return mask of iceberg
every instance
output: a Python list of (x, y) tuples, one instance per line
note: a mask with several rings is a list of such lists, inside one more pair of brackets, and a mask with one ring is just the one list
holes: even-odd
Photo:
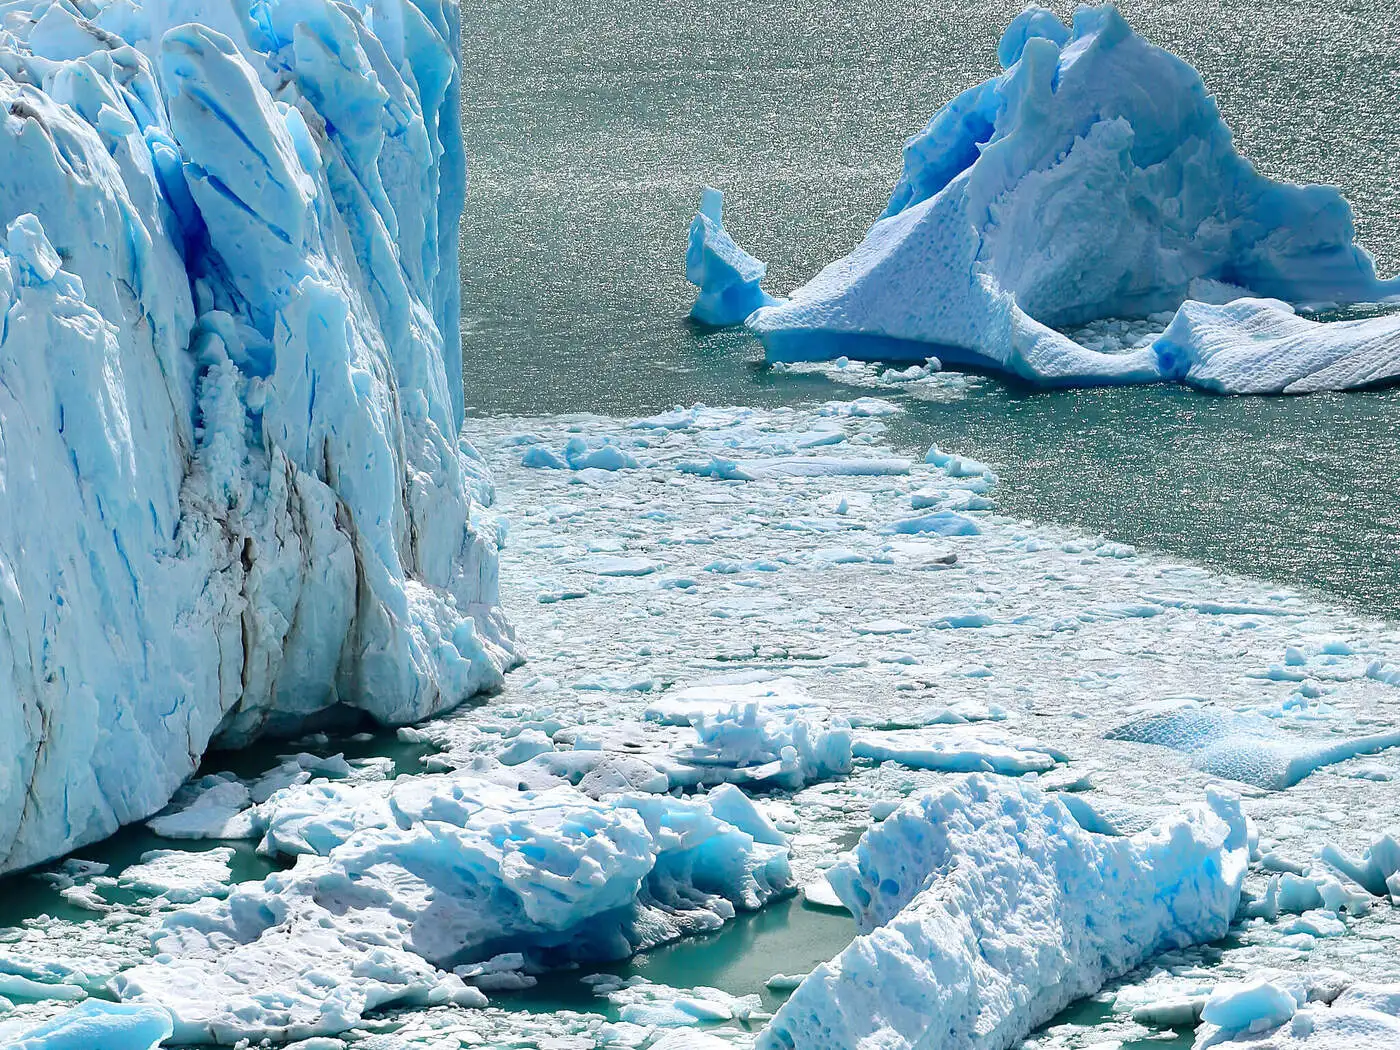
[(826, 873), (827, 879), (856, 919), (861, 935), (845, 950), (806, 978), (757, 1040), (761, 1050), (1006, 1050), (1068, 1005), (1165, 950), (1218, 939), (1226, 933), (1239, 906), (1249, 851), (1249, 832), (1237, 799), (1220, 793), (1130, 838), (1086, 832), (1057, 798), (1030, 785), (977, 774), (914, 797), (864, 835), (854, 851)]
[[(1068, 28), (1050, 11), (1030, 7), (1011, 22), (997, 51), (1005, 72), (950, 100), (904, 148), (903, 170), (886, 209), (858, 246), (778, 304), (764, 305), (745, 318), (772, 363), (847, 358), (920, 362), (935, 354), (942, 362), (1006, 374), (1037, 385), (1069, 386), (1180, 381), (1222, 393), (1278, 393), (1350, 388), (1400, 380), (1400, 312), (1358, 323), (1317, 324), (1293, 316), (1289, 305), (1372, 303), (1400, 297), (1400, 279), (1379, 280), (1371, 256), (1355, 243), (1351, 208), (1331, 187), (1285, 185), (1262, 176), (1237, 151), (1213, 99), (1191, 65), (1139, 37), (1112, 6), (1080, 7)], [(1062, 331), (1115, 319), (1142, 319), (1164, 314), (1171, 324), (1160, 338), (1111, 351), (1076, 341)], [(749, 263), (741, 274), (756, 283), (762, 267)], [(745, 306), (757, 299), (745, 283)]]
[(361, 784), (326, 782), (285, 788), (259, 807), (262, 852), (294, 863), (289, 869), (233, 888), (224, 900), (207, 899), (168, 916), (154, 934), (154, 959), (119, 974), (113, 984), (122, 1000), (161, 1006), (174, 1017), (174, 1037), (182, 1043), (291, 1040), (346, 1031), (374, 1009), (390, 1006), (485, 1005), (485, 996), (463, 979), (476, 980), (505, 953), (517, 953), (530, 969), (616, 960), (687, 934), (717, 929), (739, 910), (754, 910), (793, 889), (786, 840), (740, 791), (729, 785), (693, 799), (619, 792), (598, 801), (567, 785), (534, 793), (459, 772)]
[(331, 710), (351, 710), (392, 725), (422, 719), (496, 683), (518, 655), (497, 597), (497, 530), (489, 517), (490, 473), (460, 433), (463, 414), (457, 235), (466, 179), (458, 119), (460, 22), (455, 0), (271, 0), (259, 3), (23, 2), (8, 5), (0, 45), (6, 167), (0, 177), (0, 434), (0, 873), (56, 856), (160, 810), (211, 743), (236, 747), (265, 732), (288, 732)]
[(727, 326), (741, 323), (760, 307), (775, 305), (778, 301), (763, 291), (759, 285), (766, 272), (766, 266), (738, 246), (724, 228), (722, 215), (723, 195), (719, 190), (707, 186), (703, 191), (700, 211), (691, 223), (686, 261), (686, 277), (701, 289), (690, 315), (696, 320), (712, 326)]

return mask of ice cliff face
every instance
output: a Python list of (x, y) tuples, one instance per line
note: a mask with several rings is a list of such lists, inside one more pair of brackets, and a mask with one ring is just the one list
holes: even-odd
[[(1272, 393), (1351, 388), (1400, 379), (1400, 316), (1390, 315), (1363, 326), (1311, 325), (1294, 317), (1291, 305), (1378, 302), (1400, 295), (1400, 280), (1378, 280), (1371, 257), (1355, 243), (1351, 209), (1334, 188), (1279, 183), (1262, 176), (1235, 149), (1230, 133), (1199, 75), (1188, 63), (1138, 37), (1112, 6), (1079, 8), (1069, 28), (1049, 11), (1030, 7), (1010, 24), (997, 51), (1005, 72), (953, 98), (905, 147), (903, 170), (888, 206), (861, 243), (779, 304), (762, 305), (755, 287), (741, 305), (772, 362), (835, 357), (920, 361), (929, 358), (1007, 373), (1040, 385), (1094, 385), (1178, 380), (1219, 392)], [(1162, 338), (1106, 352), (1065, 332), (1101, 320), (1160, 317), (1159, 331), (1188, 299), (1194, 309)], [(702, 302), (722, 290), (715, 273), (690, 274), (702, 287)], [(1242, 299), (1258, 300), (1224, 314), (1203, 307)], [(757, 280), (762, 266), (752, 259), (743, 275)]]
[(0, 873), (54, 856), (159, 809), (211, 742), (232, 746), (343, 704), (392, 724), (422, 718), (498, 682), (514, 648), (497, 603), (495, 530), (472, 520), (473, 503), (490, 502), (489, 476), (459, 432), (463, 411), (456, 239), (466, 177), (458, 120), (459, 15), (454, 0), (207, 0), (43, 0), (6, 6), (0, 20), (1, 174), (0, 311)]

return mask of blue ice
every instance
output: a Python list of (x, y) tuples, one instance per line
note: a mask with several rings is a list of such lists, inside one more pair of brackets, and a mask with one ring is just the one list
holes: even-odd
[(1322, 767), (1400, 745), (1400, 730), (1353, 737), (1320, 738), (1284, 730), (1261, 716), (1202, 708), (1185, 708), (1173, 712), (1154, 714), (1135, 719), (1107, 733), (1107, 738), (1165, 747), (1189, 755), (1192, 766), (1210, 774), (1269, 790), (1282, 790), (1292, 786)]
[[(1400, 311), (1363, 321), (1320, 324), (1294, 315), (1295, 305), (1379, 302), (1400, 297), (1400, 279), (1380, 280), (1370, 255), (1355, 243), (1351, 209), (1336, 189), (1280, 183), (1263, 176), (1239, 152), (1200, 76), (1189, 64), (1136, 35), (1113, 6), (1080, 7), (1068, 28), (1050, 11), (1030, 7), (1011, 22), (997, 51), (1005, 72), (963, 92), (943, 107), (904, 147), (903, 170), (886, 209), (852, 253), (832, 263), (783, 303), (765, 306), (746, 318), (772, 362), (848, 358), (921, 361), (934, 354), (946, 363), (1006, 373), (1041, 386), (1073, 386), (1180, 381), (1222, 393), (1296, 393), (1367, 386), (1400, 380)], [(1117, 352), (1080, 344), (1062, 331), (1096, 322), (1148, 318), (1182, 309), (1156, 341), (1125, 340)], [(752, 263), (742, 275), (756, 283), (762, 267)]]

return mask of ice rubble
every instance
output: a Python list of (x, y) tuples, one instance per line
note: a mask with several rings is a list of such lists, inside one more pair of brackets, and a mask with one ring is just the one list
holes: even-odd
[(827, 875), (863, 932), (844, 952), (812, 973), (779, 1011), (757, 1045), (764, 1050), (895, 1050), (899, 1048), (1001, 1050), (1014, 1044), (1065, 1006), (1162, 951), (1218, 938), (1226, 932), (1236, 912), (1248, 858), (1248, 832), (1238, 801), (1219, 793), (1152, 829), (1127, 838), (1085, 832), (1060, 802), (1032, 785), (975, 775), (915, 797), (863, 836), (853, 855)]
[(0, 871), (23, 867), (103, 836), (162, 807), (211, 741), (233, 746), (340, 704), (393, 724), (426, 717), (499, 680), (513, 647), (496, 599), (496, 533), (472, 512), (490, 497), (489, 472), (459, 434), (463, 413), (457, 238), (466, 172), (458, 122), (459, 11), (454, 0), (275, 0), (259, 3), (22, 0), (8, 5), (0, 39), (0, 96), (6, 109), (0, 221), (8, 230), (0, 252), (0, 429), (0, 615), (6, 627), (0, 683)]
[(1248, 981), (1217, 986), (1206, 1002), (1193, 1046), (1199, 1050), (1223, 1044), (1253, 1050), (1389, 1050), (1400, 1042), (1400, 985), (1379, 985), (1357, 982), (1319, 1001), (1309, 1001), (1307, 989), (1259, 978)]
[(285, 789), (261, 807), (264, 852), (296, 860), (293, 868), (234, 888), (225, 901), (207, 900), (167, 917), (154, 936), (155, 959), (121, 973), (113, 983), (123, 999), (158, 1004), (175, 1016), (175, 1038), (184, 1042), (303, 1038), (349, 1030), (369, 1011), (386, 1005), (485, 1004), (484, 995), (463, 982), (504, 951), (521, 953), (532, 968), (617, 959), (688, 933), (715, 929), (741, 909), (752, 910), (792, 889), (786, 841), (737, 789), (723, 785), (701, 799), (619, 793), (599, 802), (566, 785), (531, 793), (458, 772), (367, 784), (319, 783)]
[[(933, 353), (945, 362), (1004, 372), (1043, 385), (1121, 384), (1176, 380), (1227, 393), (1294, 393), (1356, 387), (1400, 379), (1400, 313), (1349, 323), (1318, 324), (1294, 316), (1291, 305), (1376, 302), (1400, 295), (1400, 279), (1378, 280), (1371, 257), (1354, 243), (1351, 210), (1335, 189), (1277, 183), (1262, 176), (1235, 151), (1229, 131), (1195, 69), (1136, 35), (1112, 6), (1079, 8), (1069, 29), (1047, 10), (1029, 7), (1010, 24), (997, 51), (1005, 73), (969, 89), (943, 107), (905, 147), (903, 172), (886, 210), (851, 254), (831, 264), (784, 302), (765, 306), (746, 317), (772, 362), (848, 358), (920, 362)], [(1110, 353), (1098, 336), (1079, 342), (1059, 331), (1163, 314), (1172, 322), (1160, 339), (1143, 339), (1127, 320), (1123, 345)], [(743, 271), (749, 309), (762, 265), (750, 261)]]

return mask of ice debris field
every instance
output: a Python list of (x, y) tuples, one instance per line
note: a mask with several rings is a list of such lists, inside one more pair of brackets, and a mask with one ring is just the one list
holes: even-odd
[[(789, 410), (684, 408), (643, 419), (578, 417), (472, 419), (466, 429), (497, 478), (499, 497), (477, 520), (505, 536), (503, 598), (530, 656), (497, 696), (399, 732), (412, 757), (341, 757), (344, 742), (312, 737), (267, 772), (211, 773), (190, 782), (150, 827), (171, 839), (121, 870), (72, 860), (41, 874), (53, 903), (6, 933), (0, 964), (0, 1041), (35, 1049), (78, 1045), (97, 1029), (118, 1049), (150, 1046), (301, 1041), (303, 1050), (457, 1045), (639, 1048), (1008, 1048), (1072, 1050), (1194, 1031), (1198, 1047), (1236, 1041), (1255, 1050), (1380, 1050), (1400, 1027), (1400, 929), (1389, 898), (1400, 889), (1399, 804), (1400, 630), (1285, 590), (1150, 556), (1106, 539), (1000, 517), (994, 469), (946, 451), (892, 447), (887, 424), (899, 403), (864, 397)], [(785, 970), (781, 954), (752, 986), (667, 986), (616, 968), (628, 955), (709, 935), (796, 893), (803, 908), (844, 908), (857, 920), (852, 943), (810, 973)], [(528, 1006), (560, 974), (570, 974), (591, 1000)], [(1058, 1011), (1087, 995), (1093, 1016)]]
[(856, 248), (780, 301), (760, 289), (765, 266), (739, 248), (723, 226), (721, 195), (708, 187), (690, 233), (685, 273), (701, 290), (691, 315), (708, 325), (746, 324), (761, 340), (770, 363), (847, 358), (890, 361), (925, 360), (1001, 373), (1040, 386), (1074, 386), (1179, 381), (1207, 391), (1238, 394), (1295, 394), (1373, 386), (1400, 381), (1400, 308), (1323, 323), (1298, 314), (1297, 308), (1400, 302), (1400, 278), (1379, 280), (1370, 254), (1355, 244), (1351, 208), (1331, 187), (1286, 185), (1261, 176), (1240, 154), (1200, 76), (1187, 62), (1137, 36), (1113, 6), (1083, 7), (1067, 26), (1048, 10), (1030, 6), (1010, 23), (997, 50), (1003, 73), (951, 99), (904, 147), (903, 170), (886, 209)]

